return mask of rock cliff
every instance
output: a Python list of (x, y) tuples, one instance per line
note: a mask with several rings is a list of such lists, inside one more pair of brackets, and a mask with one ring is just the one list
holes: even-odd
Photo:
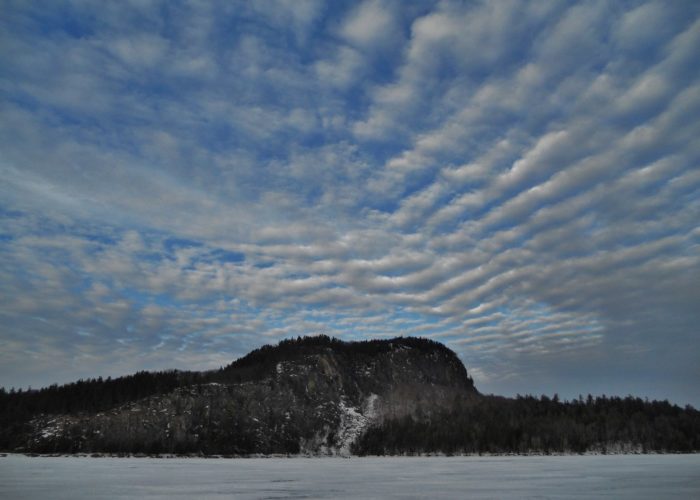
[(462, 363), (452, 351), (437, 342), (415, 338), (398, 338), (380, 341), (344, 342), (324, 336), (285, 341), (259, 349), (219, 370), (200, 374), (196, 382), (100, 411), (63, 414), (37, 414), (28, 423), (22, 448), (28, 451), (53, 452), (197, 453), (234, 455), (261, 454), (297, 454), (350, 455), (352, 445), (369, 426), (408, 416), (425, 419), (435, 412), (442, 412), (476, 399), (478, 394)]

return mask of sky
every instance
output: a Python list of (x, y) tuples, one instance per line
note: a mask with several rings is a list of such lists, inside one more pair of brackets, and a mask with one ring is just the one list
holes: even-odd
[(0, 387), (37, 387), (90, 377), (123, 375), (140, 370), (218, 368), (262, 345), (286, 338), (324, 333), (347, 341), (421, 335), (444, 343), (459, 355), (481, 392), (499, 394), (632, 395), (700, 406), (700, 2), (660, 1), (324, 2), (293, 0), (241, 2), (123, 1), (30, 2), (1, 0), (0, 5)]

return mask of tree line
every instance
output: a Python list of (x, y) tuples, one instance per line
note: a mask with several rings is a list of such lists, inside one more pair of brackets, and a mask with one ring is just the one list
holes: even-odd
[(682, 408), (667, 401), (648, 401), (633, 397), (581, 397), (569, 402), (562, 402), (556, 395), (552, 398), (547, 397), (519, 396), (514, 399), (483, 395), (475, 404), (463, 405), (458, 402), (451, 411), (439, 412), (421, 419), (409, 417), (386, 421), (369, 429), (354, 445), (353, 452), (360, 455), (386, 455), (440, 453), (452, 454), (509, 453), (581, 453), (593, 451), (604, 453), (619, 451), (634, 452), (700, 452), (700, 412), (689, 406)]
[(132, 375), (116, 378), (93, 378), (62, 385), (54, 384), (39, 390), (20, 390), (0, 388), (0, 449), (8, 449), (13, 437), (24, 432), (28, 423), (34, 416), (42, 414), (64, 414), (95, 413), (119, 406), (123, 404), (157, 394), (168, 393), (176, 388), (205, 382), (208, 377), (207, 373), (168, 370), (156, 372), (141, 371)]

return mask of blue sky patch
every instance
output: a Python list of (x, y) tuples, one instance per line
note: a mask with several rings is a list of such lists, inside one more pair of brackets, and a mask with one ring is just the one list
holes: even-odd
[(4, 7), (0, 25), (0, 251), (0, 386), (39, 386), (99, 375), (114, 376), (143, 369), (203, 369), (220, 367), (255, 347), (284, 338), (322, 332), (349, 340), (420, 334), (443, 341), (460, 355), (483, 393), (608, 394), (611, 380), (621, 392), (700, 405), (697, 377), (700, 263), (700, 151), (700, 5), (695, 2), (474, 2), (373, 0), (329, 3), (303, 0), (292, 2), (13, 3)]

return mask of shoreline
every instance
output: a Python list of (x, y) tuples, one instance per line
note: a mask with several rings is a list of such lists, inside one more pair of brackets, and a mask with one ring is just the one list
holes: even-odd
[(596, 451), (589, 451), (581, 453), (567, 452), (546, 453), (542, 452), (518, 453), (426, 453), (387, 455), (323, 455), (301, 454), (290, 455), (282, 454), (254, 454), (244, 455), (214, 454), (210, 455), (200, 454), (167, 454), (119, 453), (43, 453), (21, 452), (0, 452), (0, 458), (15, 456), (23, 456), (31, 458), (131, 458), (174, 459), (190, 459), (195, 458), (213, 460), (240, 459), (344, 459), (371, 458), (449, 458), (480, 457), (487, 458), (510, 457), (549, 457), (600, 456), (613, 456), (634, 455), (638, 456), (659, 455), (695, 455), (700, 454), (700, 450), (688, 452), (660, 451), (612, 451), (608, 452)]

